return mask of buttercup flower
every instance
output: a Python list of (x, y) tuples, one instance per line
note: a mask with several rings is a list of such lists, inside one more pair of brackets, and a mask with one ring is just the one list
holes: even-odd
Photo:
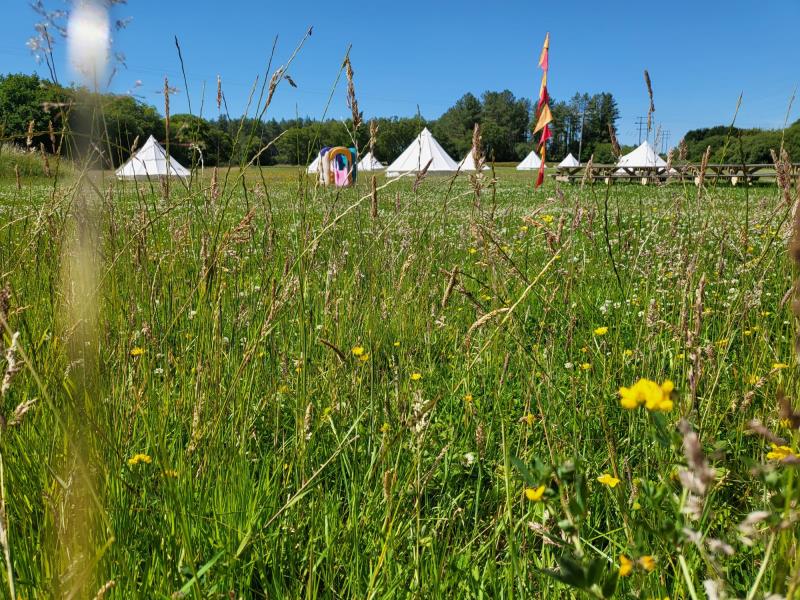
[(128, 458), (128, 463), (130, 466), (134, 466), (140, 463), (150, 464), (153, 461), (149, 455), (141, 453), (138, 453), (129, 459)]
[(619, 479), (607, 473), (605, 473), (597, 478), (597, 481), (611, 488), (615, 488), (620, 482)]
[(606, 326), (602, 326), (595, 329), (594, 330), (594, 334), (598, 336), (602, 336), (607, 334), (609, 330), (610, 329)]
[(651, 411), (668, 412), (672, 410), (673, 406), (671, 395), (674, 389), (674, 384), (669, 380), (665, 380), (660, 386), (657, 382), (642, 378), (631, 387), (621, 387), (619, 391), (620, 397), (620, 403), (623, 408), (630, 410), (636, 409), (639, 405), (644, 405), (646, 409)]
[(624, 555), (621, 554), (619, 557), (620, 566), (619, 571), (619, 575), (623, 577), (629, 576), (633, 572), (634, 563)]
[(780, 446), (774, 443), (771, 444), (772, 449), (766, 456), (768, 460), (773, 460), (782, 461), (790, 457), (798, 457), (789, 446)]
[(543, 484), (535, 488), (525, 488), (525, 495), (527, 499), (533, 502), (537, 502), (541, 501), (546, 488)]

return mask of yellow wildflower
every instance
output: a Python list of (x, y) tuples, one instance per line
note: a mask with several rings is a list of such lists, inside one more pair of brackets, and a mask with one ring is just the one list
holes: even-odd
[(150, 464), (153, 461), (149, 455), (141, 453), (137, 453), (132, 457), (128, 461), (128, 465), (133, 466), (142, 463)]
[(144, 354), (144, 349), (140, 347), (134, 347), (130, 352), (130, 356), (135, 357), (136, 357), (140, 356)]
[(359, 357), (363, 355), (365, 351), (365, 349), (361, 346), (354, 346), (351, 351), (354, 356)]
[(179, 473), (175, 470), (169, 469), (164, 471), (164, 474), (163, 472), (164, 477), (173, 478), (177, 478)]
[(789, 367), (789, 365), (785, 363), (779, 362), (773, 363), (772, 370), (779, 370), (784, 369)]
[(369, 358), (369, 353), (365, 353), (359, 356), (358, 355), (358, 360), (362, 362), (363, 363), (367, 362)]
[(656, 564), (655, 558), (649, 555), (646, 555), (639, 558), (638, 561), (639, 563), (646, 571), (651, 572), (655, 570)]
[(771, 445), (772, 449), (767, 455), (767, 459), (772, 460), (782, 461), (790, 457), (798, 458), (789, 446), (780, 446), (776, 444), (772, 443)]
[(619, 479), (607, 473), (605, 473), (597, 478), (597, 481), (613, 489), (620, 483)]
[(532, 426), (535, 422), (535, 418), (533, 414), (529, 413), (528, 413), (524, 416), (523, 416), (521, 420), (527, 424), (528, 426)]
[(543, 496), (546, 489), (545, 485), (541, 485), (535, 488), (525, 488), (525, 495), (527, 499), (533, 502), (537, 502), (541, 501)]
[(554, 217), (552, 215), (546, 214), (541, 217), (541, 221), (547, 224), (549, 224), (553, 222), (554, 221)]
[(629, 576), (633, 570), (634, 563), (624, 555), (621, 554), (619, 557), (620, 566), (619, 571), (619, 575), (623, 577)]
[(751, 374), (748, 380), (748, 381), (750, 385), (757, 383), (759, 380), (760, 379), (758, 375), (753, 374), (752, 376)]
[(399, 341), (395, 341), (394, 343), (394, 347), (398, 347), (400, 346), (400, 342)]
[(388, 434), (391, 430), (391, 426), (386, 422), (384, 422), (381, 427), (380, 430), (383, 434)]
[(473, 247), (469, 248), (469, 253), (471, 254), (475, 254), (477, 251), (477, 249)]
[(602, 336), (607, 334), (609, 330), (610, 329), (606, 326), (602, 326), (595, 329), (594, 330), (594, 334), (598, 336)]
[(590, 370), (592, 367), (593, 366), (589, 363), (583, 362), (580, 366), (581, 369), (585, 371)]
[(417, 372), (415, 372), (411, 374), (410, 379), (413, 381), (419, 381), (422, 377), (421, 373)]
[(466, 393), (464, 397), (464, 401), (468, 404), (473, 402), (473, 395), (469, 393)]
[(630, 349), (625, 349), (623, 352), (623, 356), (627, 357), (631, 357), (633, 355), (633, 351)]
[(668, 412), (672, 410), (673, 406), (671, 395), (674, 389), (674, 385), (670, 380), (666, 380), (660, 385), (654, 381), (643, 378), (639, 379), (631, 388), (623, 387), (619, 389), (621, 407), (632, 410), (643, 404), (647, 410), (653, 411)]

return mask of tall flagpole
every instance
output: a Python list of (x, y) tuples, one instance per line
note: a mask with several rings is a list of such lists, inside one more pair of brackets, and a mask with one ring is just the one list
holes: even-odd
[(550, 125), (553, 119), (549, 104), (549, 96), (547, 88), (547, 80), (549, 68), (549, 41), (549, 31), (546, 36), (539, 60), (539, 67), (543, 70), (536, 115), (536, 124), (533, 132), (534, 136), (541, 131), (539, 142), (539, 151), (541, 162), (535, 186), (536, 189), (541, 186), (544, 180), (544, 176), (546, 155), (546, 143), (552, 136)]

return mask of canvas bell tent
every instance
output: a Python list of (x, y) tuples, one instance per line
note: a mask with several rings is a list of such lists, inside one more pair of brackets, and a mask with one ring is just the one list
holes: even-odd
[(384, 170), (386, 167), (381, 163), (373, 156), (371, 152), (367, 152), (358, 164), (356, 169), (359, 171), (377, 171)]
[(558, 164), (558, 167), (565, 168), (575, 167), (579, 167), (580, 165), (579, 161), (570, 153)]
[(659, 167), (666, 167), (667, 163), (659, 155), (646, 139), (641, 145), (631, 152), (621, 157), (616, 165), (624, 172), (627, 169), (635, 169)]
[(172, 177), (189, 178), (190, 172), (173, 158), (168, 158), (165, 150), (154, 137), (150, 136), (143, 146), (137, 151), (115, 172), (118, 179), (144, 179), (151, 178)]
[[(476, 171), (476, 167), (473, 155), (471, 151), (464, 157), (458, 166), (460, 171)], [(489, 170), (489, 168), (485, 163), (481, 170)]]
[(517, 165), (516, 170), (536, 170), (540, 168), (541, 164), (541, 160), (533, 149), (523, 160), (523, 161)]
[(429, 162), (428, 173), (448, 173), (455, 172), (458, 167), (457, 163), (451, 158), (436, 140), (426, 127), (419, 135), (398, 158), (387, 167), (387, 176), (396, 177), (409, 173), (416, 173), (423, 170)]

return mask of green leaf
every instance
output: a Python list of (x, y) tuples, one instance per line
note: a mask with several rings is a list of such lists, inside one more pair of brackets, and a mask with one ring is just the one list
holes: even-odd
[(612, 567), (612, 571), (607, 577), (602, 587), (602, 593), (604, 598), (611, 598), (615, 594), (617, 587), (619, 576), (619, 571)]
[(527, 466), (519, 458), (515, 457), (511, 457), (510, 460), (513, 466), (519, 471), (523, 478), (526, 484), (531, 487), (535, 486), (538, 482), (533, 476)]

